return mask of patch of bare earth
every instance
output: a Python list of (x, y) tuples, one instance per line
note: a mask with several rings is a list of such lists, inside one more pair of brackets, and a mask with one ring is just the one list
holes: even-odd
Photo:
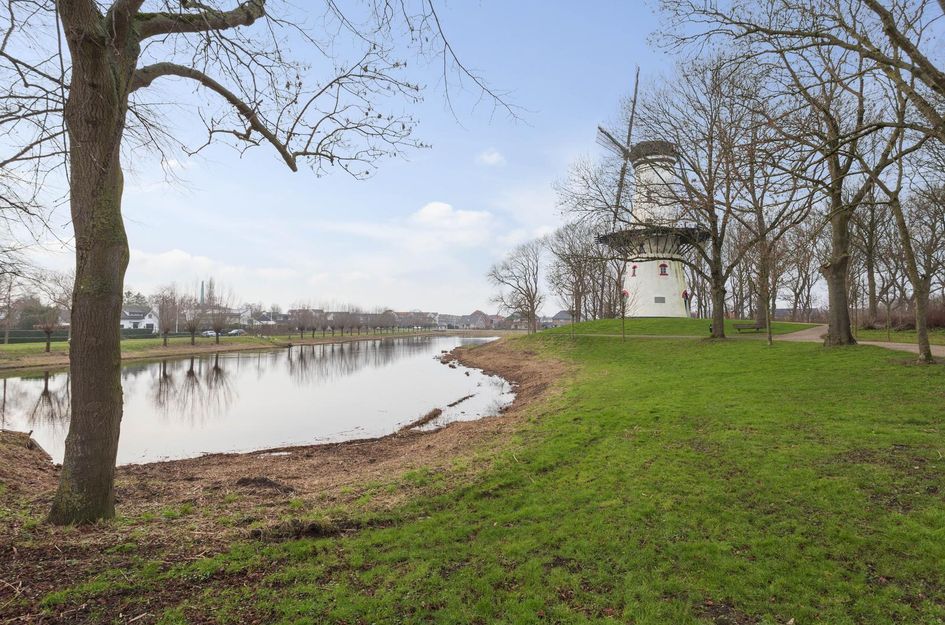
[[(359, 530), (359, 525), (343, 518), (329, 518), (339, 510), (383, 511), (427, 489), (401, 477), (407, 472), (421, 469), (439, 474), (448, 486), (466, 480), (489, 464), (524, 421), (522, 414), (530, 404), (547, 396), (568, 369), (563, 362), (542, 358), (515, 345), (515, 341), (501, 340), (486, 345), (456, 350), (445, 358), (504, 377), (515, 385), (516, 399), (510, 407), (498, 415), (474, 421), (452, 423), (434, 431), (406, 430), (383, 438), (287, 448), (240, 454), (213, 454), (191, 459), (119, 467), (117, 475), (117, 509), (120, 521), (80, 527), (57, 528), (40, 522), (55, 489), (58, 472), (45, 457), (20, 447), (0, 445), (0, 480), (9, 486), (0, 501), (4, 513), (0, 522), (0, 623), (60, 623), (121, 620), (137, 617), (140, 625), (153, 623), (164, 607), (176, 605), (200, 589), (195, 585), (163, 585), (144, 596), (119, 590), (76, 605), (70, 602), (43, 610), (39, 601), (51, 592), (73, 587), (105, 571), (139, 566), (142, 560), (158, 561), (163, 569), (225, 551), (235, 540), (277, 540), (305, 536), (329, 536)], [(466, 457), (476, 462), (455, 462)]]

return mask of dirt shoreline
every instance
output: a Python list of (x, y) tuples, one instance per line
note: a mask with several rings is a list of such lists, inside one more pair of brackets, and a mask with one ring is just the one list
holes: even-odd
[[(0, 621), (27, 613), (24, 622), (51, 623), (87, 622), (89, 614), (118, 616), (123, 599), (106, 595), (75, 610), (43, 614), (39, 602), (51, 592), (69, 587), (105, 570), (132, 566), (136, 558), (160, 559), (168, 567), (224, 551), (237, 540), (282, 539), (303, 532), (312, 518), (347, 511), (385, 510), (434, 488), (442, 489), (461, 484), (490, 465), (509, 444), (511, 432), (521, 427), (529, 407), (560, 388), (554, 382), (569, 372), (568, 364), (541, 358), (506, 339), (478, 346), (459, 347), (448, 355), (462, 363), (505, 378), (515, 385), (516, 400), (501, 414), (472, 421), (455, 422), (433, 431), (407, 430), (379, 438), (270, 449), (247, 453), (211, 454), (196, 458), (118, 467), (116, 480), (117, 512), (122, 521), (75, 528), (55, 527), (39, 522), (49, 505), (58, 477), (58, 468), (22, 447), (13, 448), (0, 437), (0, 483), (7, 485), (0, 497), (0, 507), (10, 511), (0, 519), (0, 556), (4, 562), (0, 578), (19, 580), (16, 608), (3, 609), (5, 589), (0, 588)], [(410, 475), (437, 476), (437, 480), (415, 480)], [(137, 546), (131, 552), (119, 547), (133, 543)], [(290, 535), (278, 538), (287, 526)], [(62, 566), (64, 556), (71, 564)]]
[[(461, 336), (472, 337), (503, 336), (509, 335), (509, 331), (467, 330), (456, 330), (452, 331), (432, 331), (391, 334), (344, 336), (330, 336), (311, 338), (273, 338), (272, 343), (231, 343), (192, 345), (173, 345), (166, 347), (159, 346), (137, 351), (122, 352), (122, 362), (184, 357), (221, 353), (245, 351), (274, 350), (300, 345), (336, 344), (394, 338), (406, 338), (424, 336)], [(0, 375), (6, 376), (20, 372), (40, 371), (67, 368), (70, 363), (69, 354), (64, 352), (53, 352), (28, 355), (0, 361)]]

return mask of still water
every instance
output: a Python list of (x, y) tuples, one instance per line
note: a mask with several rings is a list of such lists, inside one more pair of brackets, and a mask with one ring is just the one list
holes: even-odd
[[(426, 429), (457, 420), (470, 420), (495, 413), (515, 397), (506, 380), (457, 365), (455, 369), (441, 363), (437, 357), (456, 346), (490, 340), (453, 337), (409, 337), (324, 345), (299, 346), (275, 351), (238, 352), (129, 364), (123, 367), (124, 412), (117, 463), (123, 464), (190, 457), (212, 452), (247, 451), (284, 446), (348, 440), (389, 434), (438, 407), (444, 412)], [(0, 428), (33, 432), (33, 437), (58, 463), (62, 461), (69, 416), (69, 377), (67, 372), (44, 372), (0, 380)]]

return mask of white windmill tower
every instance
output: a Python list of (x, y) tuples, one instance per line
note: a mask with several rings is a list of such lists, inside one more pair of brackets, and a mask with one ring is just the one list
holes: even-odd
[(677, 160), (676, 145), (665, 141), (645, 141), (633, 145), (626, 157), (633, 164), (635, 177), (631, 228), (602, 235), (599, 240), (614, 249), (627, 263), (625, 275), (625, 288), (633, 305), (627, 312), (627, 316), (640, 317), (689, 317), (689, 294), (682, 260), (688, 249), (706, 239), (708, 232), (701, 226), (684, 224), (678, 199), (680, 183), (676, 170)]

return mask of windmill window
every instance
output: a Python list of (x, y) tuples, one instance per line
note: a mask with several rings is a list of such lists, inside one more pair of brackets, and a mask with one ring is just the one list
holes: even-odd
[(668, 276), (668, 265), (665, 263), (661, 263), (659, 266), (659, 275), (662, 276)]
[(636, 277), (637, 273), (637, 269), (638, 267), (637, 265), (633, 265), (632, 268), (631, 277)]

